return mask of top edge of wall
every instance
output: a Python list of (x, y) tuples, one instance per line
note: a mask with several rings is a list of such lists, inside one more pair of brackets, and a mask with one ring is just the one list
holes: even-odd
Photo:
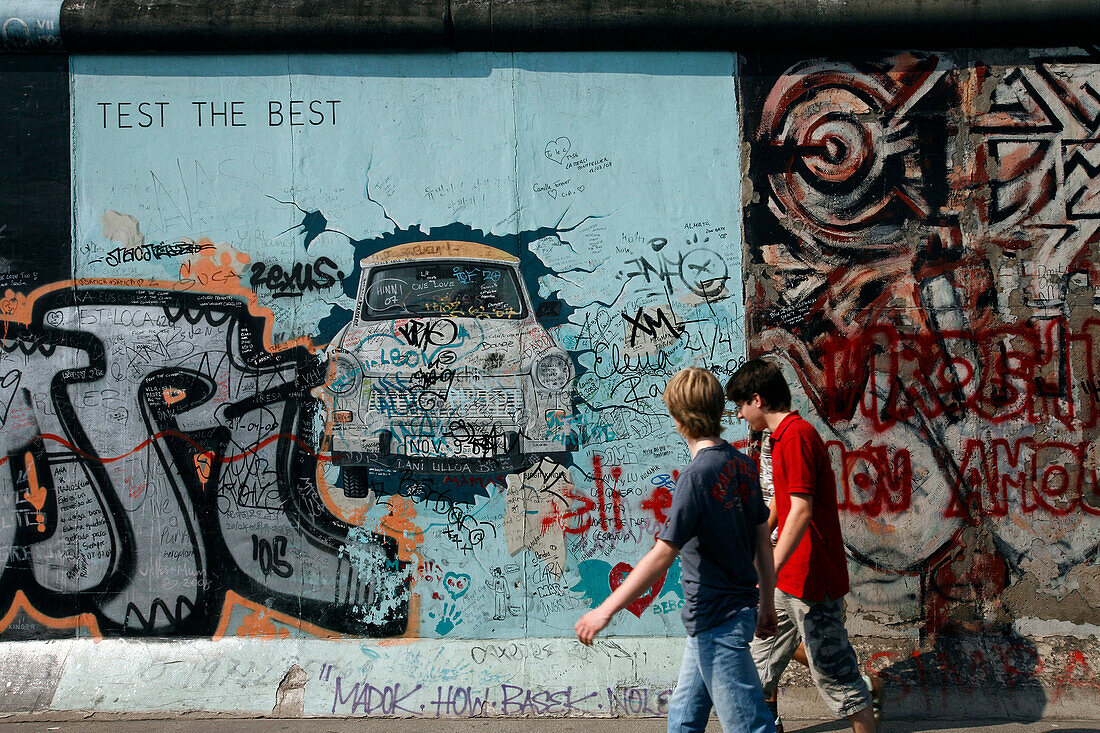
[(174, 53), (179, 52), (459, 50), (529, 51), (646, 50), (833, 51), (866, 48), (948, 48), (957, 47), (1068, 46), (1094, 43), (1100, 29), (1100, 3), (1083, 0), (734, 0), (0, 0), (0, 50), (97, 53), (130, 52)]

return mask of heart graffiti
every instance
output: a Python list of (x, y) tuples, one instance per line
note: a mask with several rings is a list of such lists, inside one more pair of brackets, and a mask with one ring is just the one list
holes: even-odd
[(453, 600), (457, 600), (467, 592), (470, 586), (470, 576), (466, 574), (458, 574), (451, 572), (447, 572), (444, 577), (444, 585)]
[[(661, 592), (666, 576), (662, 575), (651, 587), (648, 592), (638, 598), (625, 608), (639, 619), (645, 610), (654, 601)], [(628, 563), (620, 562), (611, 570), (608, 580), (612, 591), (618, 588), (626, 577), (634, 568)]]
[(562, 164), (564, 158), (569, 152), (571, 148), (571, 142), (569, 138), (563, 136), (551, 141), (546, 144), (544, 152), (547, 158), (557, 163)]

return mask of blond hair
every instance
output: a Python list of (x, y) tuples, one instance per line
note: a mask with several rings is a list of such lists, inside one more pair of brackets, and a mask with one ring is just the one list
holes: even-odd
[(679, 423), (681, 433), (685, 438), (696, 439), (721, 435), (722, 429), (721, 418), (726, 404), (721, 384), (709, 370), (695, 367), (688, 367), (675, 374), (668, 382), (662, 396), (671, 416)]

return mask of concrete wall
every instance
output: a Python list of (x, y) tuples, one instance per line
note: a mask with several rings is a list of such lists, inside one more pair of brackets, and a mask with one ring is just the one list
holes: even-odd
[[(658, 398), (666, 379), (684, 365), (708, 366), (724, 379), (748, 353), (776, 353), (796, 388), (798, 406), (830, 441), (853, 579), (848, 618), (864, 666), (889, 681), (895, 715), (1097, 716), (1097, 534), (1095, 325), (1094, 206), (1090, 199), (1096, 104), (1090, 55), (1066, 52), (883, 55), (824, 59), (714, 53), (141, 56), (5, 56), (0, 104), (13, 123), (0, 141), (12, 169), (0, 196), (3, 314), (0, 537), (9, 559), (0, 580), (0, 663), (15, 684), (0, 695), (3, 710), (207, 711), (322, 715), (663, 714), (682, 649), (678, 564), (589, 650), (569, 639), (575, 618), (604, 598), (651, 544), (686, 454)], [(793, 669), (784, 693), (788, 715), (824, 713), (804, 673)]]
[[(745, 192), (746, 286), (751, 352), (777, 355), (798, 389), (797, 402), (825, 433), (842, 486), (837, 487), (856, 586), (849, 599), (850, 627), (869, 635), (918, 635), (931, 650), (948, 649), (930, 667), (968, 681), (980, 666), (952, 646), (965, 639), (1062, 635), (1095, 643), (1100, 617), (1097, 591), (1100, 488), (1097, 478), (1097, 358), (1093, 347), (1100, 282), (1096, 268), (1097, 210), (1095, 201), (1096, 65), (1085, 51), (908, 53), (841, 58), (757, 56), (745, 60), (742, 82), (747, 169)], [(899, 664), (894, 652), (878, 657), (888, 672)], [(1031, 671), (1042, 678), (1049, 661), (1036, 658)]]
[(1095, 103), (1090, 93), (1098, 69), (1073, 52), (1031, 55), (908, 54), (851, 61), (758, 59), (743, 81), (749, 156), (745, 234), (752, 265), (747, 267), (752, 349), (779, 355), (799, 385), (800, 402), (827, 431), (839, 472), (847, 541), (866, 588), (858, 603), (886, 626), (919, 627), (927, 633), (1018, 626), (1041, 632), (1057, 620), (1095, 633), (1097, 617), (1097, 517), (1100, 513), (1095, 441), (1098, 434), (1097, 363), (1093, 345), (1100, 285), (1094, 251), (1100, 210), (1094, 201)]
[[(675, 472), (688, 458), (658, 398), (668, 376), (689, 363), (728, 373), (743, 357), (736, 59), (726, 54), (155, 57), (71, 58), (72, 245), (37, 247), (8, 296), (4, 434), (8, 469), (4, 634), (18, 638), (320, 638), (499, 639), (477, 664), (497, 676), (513, 664), (491, 650), (517, 640), (568, 637), (578, 615), (607, 596), (648, 548), (670, 502)], [(682, 599), (677, 566), (609, 630), (612, 636), (677, 637)], [(668, 670), (645, 680), (667, 685)], [(575, 683), (604, 683), (583, 673)]]

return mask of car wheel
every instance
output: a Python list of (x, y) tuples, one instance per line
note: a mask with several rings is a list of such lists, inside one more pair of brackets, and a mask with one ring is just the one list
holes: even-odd
[(348, 498), (365, 498), (369, 496), (370, 490), (367, 467), (359, 466), (346, 466), (342, 468), (343, 493)]

